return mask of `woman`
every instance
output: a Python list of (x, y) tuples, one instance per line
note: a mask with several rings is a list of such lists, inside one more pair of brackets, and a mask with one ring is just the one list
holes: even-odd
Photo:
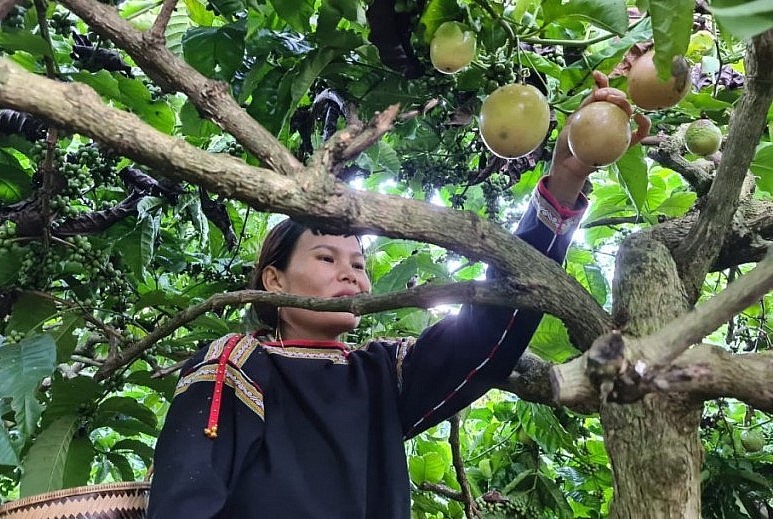
[[(157, 444), (149, 518), (290, 518), (404, 519), (410, 517), (410, 491), (403, 441), (451, 416), (509, 375), (541, 320), (539, 312), (467, 304), (458, 313), (429, 328), (416, 340), (376, 341), (350, 352), (338, 338), (356, 327), (358, 318), (347, 312), (316, 312), (304, 309), (259, 307), (252, 309), (272, 331), (222, 337), (197, 353), (182, 371), (175, 397)], [(354, 295), (371, 290), (358, 238), (323, 234), (287, 219), (272, 230), (264, 243), (256, 268), (257, 288), (300, 295), (331, 297)], [(516, 234), (555, 261), (561, 262), (587, 203), (579, 191), (592, 168), (578, 162), (568, 151), (564, 132), (558, 140), (550, 175), (541, 180)], [(621, 91), (609, 88), (606, 77), (596, 73), (597, 88), (586, 102), (610, 100), (631, 114), (631, 108)], [(637, 116), (636, 142), (649, 131), (649, 121)]]

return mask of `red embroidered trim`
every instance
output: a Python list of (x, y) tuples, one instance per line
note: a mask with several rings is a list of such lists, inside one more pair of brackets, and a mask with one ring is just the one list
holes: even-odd
[(223, 387), (226, 376), (226, 369), (230, 354), (235, 347), (243, 337), (242, 335), (234, 335), (227, 342), (219, 358), (209, 416), (207, 426), (204, 430), (204, 434), (211, 439), (217, 438), (218, 428), (218, 423)]
[(548, 203), (554, 207), (562, 219), (568, 219), (582, 214), (587, 207), (588, 203), (587, 198), (584, 194), (580, 193), (576, 209), (565, 207), (554, 197), (547, 187), (548, 178), (550, 177), (546, 176), (541, 178), (538, 183), (537, 190), (540, 195), (548, 201)]

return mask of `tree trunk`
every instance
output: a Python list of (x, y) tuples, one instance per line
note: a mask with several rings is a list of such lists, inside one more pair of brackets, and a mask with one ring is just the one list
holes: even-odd
[[(610, 511), (610, 518), (627, 519), (700, 518), (701, 503), (700, 488), (700, 474), (703, 450), (697, 434), (703, 406), (701, 402), (691, 402), (679, 395), (649, 394), (640, 402), (624, 405), (611, 404), (603, 405), (600, 414), (605, 433), (605, 442), (614, 474), (614, 495)], [(633, 234), (620, 248), (613, 287), (615, 324), (626, 334), (636, 336), (648, 335), (688, 309), (687, 298), (670, 253), (662, 243)]]

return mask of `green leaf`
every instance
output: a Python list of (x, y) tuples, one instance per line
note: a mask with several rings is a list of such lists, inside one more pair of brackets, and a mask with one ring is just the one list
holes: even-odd
[(15, 284), (18, 280), (18, 275), (21, 268), (22, 259), (19, 254), (8, 248), (0, 249), (0, 288), (9, 286)]
[(409, 460), (409, 472), (412, 481), (418, 485), (424, 482), (437, 483), (442, 480), (446, 467), (442, 456), (436, 452), (429, 452), (420, 456), (412, 456)]
[(77, 427), (78, 417), (74, 415), (67, 415), (59, 418), (41, 432), (35, 440), (23, 461), (23, 471), (20, 483), (20, 496), (25, 497), (37, 494), (58, 490), (63, 488), (65, 469), (70, 445)]
[[(327, 66), (339, 53), (338, 49), (324, 48), (309, 53), (291, 70), (283, 77), (279, 87), (280, 95), (279, 101), (285, 100), (287, 104), (278, 106), (279, 114), (283, 113), (282, 127), (286, 128), (298, 103)], [(287, 92), (289, 97), (281, 94)]]
[(143, 461), (148, 468), (152, 463), (154, 455), (154, 451), (152, 447), (142, 441), (134, 439), (122, 439), (114, 444), (110, 451), (116, 451), (123, 450), (130, 451), (138, 455)]
[(127, 458), (121, 454), (113, 452), (106, 453), (107, 458), (119, 472), (122, 481), (135, 481), (134, 472)]
[[(205, 9), (198, 0), (185, 0), (184, 3), (178, 3), (175, 11), (171, 16), (165, 31), (165, 40), (167, 48), (178, 57), (183, 57), (183, 49), (182, 40), (190, 25), (189, 18), (200, 26), (211, 26), (211, 19), (208, 24), (204, 18), (207, 14), (214, 20), (214, 13)], [(206, 14), (198, 13), (195, 8), (188, 4), (198, 4)]]
[(72, 488), (88, 484), (91, 470), (91, 465), (94, 459), (96, 452), (90, 440), (86, 437), (76, 435), (72, 440), (68, 449), (67, 458), (65, 465), (63, 481), (63, 488)]
[(456, 20), (459, 21), (463, 19), (464, 13), (460, 8), (456, 0), (430, 0), (419, 20), (419, 27), (417, 34), (425, 43), (429, 44), (436, 30), (443, 22)]
[(579, 354), (579, 353), (571, 344), (565, 327), (559, 319), (549, 315), (544, 315), (538, 327), (529, 344), (530, 350), (541, 357), (552, 362), (556, 362), (561, 363)]
[(184, 56), (186, 61), (204, 75), (229, 80), (233, 77), (234, 72), (241, 66), (244, 54), (246, 27), (244, 23), (236, 23), (220, 27), (202, 27), (192, 28), (188, 30), (182, 40)]
[(151, 376), (153, 372), (147, 371), (135, 371), (130, 374), (126, 380), (127, 383), (139, 385), (147, 387), (159, 393), (168, 400), (171, 401), (176, 385), (176, 380), (174, 376), (170, 375), (160, 378)]
[(270, 0), (270, 2), (279, 16), (282, 18), (297, 31), (304, 33), (310, 32), (310, 21), (315, 12), (313, 0)]
[(157, 418), (154, 412), (143, 405), (133, 398), (116, 396), (107, 399), (98, 405), (98, 416), (95, 422), (97, 423), (106, 418), (113, 415), (122, 415), (132, 417), (154, 428), (157, 426)]
[(5, 30), (0, 33), (0, 48), (6, 51), (25, 51), (34, 55), (51, 56), (51, 50), (48, 44), (40, 35), (21, 30), (15, 31), (10, 30), (5, 32)]
[(769, 193), (773, 194), (773, 144), (769, 143), (763, 143), (757, 150), (754, 158), (750, 166), (752, 173), (757, 176), (757, 180), (756, 184), (758, 188)]
[(11, 398), (11, 406), (15, 413), (17, 423), (24, 437), (34, 432), (41, 410), (36, 398), (38, 387), (43, 378), (51, 375), (55, 367), (56, 347), (52, 338), (48, 335), (40, 335), (26, 338), (17, 343), (0, 345), (0, 398)]
[(621, 36), (627, 32), (628, 26), (628, 14), (625, 0), (570, 0), (566, 2), (559, 0), (547, 0), (542, 2), (543, 18), (545, 24), (563, 19), (579, 18), (587, 21), (600, 28)]
[(608, 284), (599, 265), (584, 265), (583, 270), (585, 277), (585, 283), (591, 294), (599, 305), (603, 306), (606, 304), (608, 295)]
[(63, 320), (61, 324), (48, 330), (49, 335), (53, 338), (57, 346), (57, 362), (67, 362), (72, 354), (77, 344), (76, 330), (83, 326), (85, 322), (81, 316), (75, 315), (68, 315)]
[(4, 424), (0, 424), (0, 466), (17, 466), (19, 462), (18, 454), (6, 428)]
[(773, 7), (769, 0), (713, 0), (709, 8), (716, 17), (722, 29), (729, 32), (738, 39), (746, 40), (773, 27)]
[(652, 26), (655, 49), (655, 56), (654, 60), (660, 79), (667, 79), (670, 75), (673, 59), (677, 55), (685, 55), (689, 44), (693, 21), (694, 0), (650, 0), (649, 10), (652, 21)]
[(43, 415), (43, 427), (62, 416), (75, 413), (86, 414), (93, 413), (96, 407), (96, 403), (106, 390), (90, 376), (81, 375), (73, 378), (65, 378), (61, 376), (55, 376), (51, 388), (51, 398)]
[(42, 325), (43, 323), (56, 314), (57, 310), (55, 305), (51, 299), (40, 296), (30, 293), (23, 293), (18, 298), (13, 306), (9, 322), (8, 321), (7, 330), (14, 330), (20, 332), (27, 333)]
[(645, 161), (645, 151), (641, 145), (636, 145), (628, 150), (624, 156), (618, 160), (615, 165), (618, 172), (618, 178), (623, 188), (636, 209), (637, 213), (641, 213), (647, 197), (648, 179), (647, 165)]
[(23, 169), (16, 158), (4, 150), (0, 150), (0, 204), (7, 205), (17, 202), (27, 197), (31, 193), (30, 184), (30, 177)]
[(662, 214), (671, 217), (676, 217), (684, 215), (692, 206), (697, 198), (696, 192), (675, 192), (665, 201), (652, 211), (654, 214)]

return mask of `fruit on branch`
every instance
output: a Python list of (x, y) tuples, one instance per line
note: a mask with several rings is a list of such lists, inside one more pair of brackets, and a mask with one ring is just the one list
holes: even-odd
[(757, 428), (743, 431), (741, 435), (741, 442), (746, 451), (751, 452), (758, 452), (762, 450), (765, 444), (765, 438), (761, 429)]
[(664, 82), (658, 76), (654, 61), (654, 51), (648, 51), (636, 60), (628, 73), (628, 94), (635, 105), (646, 110), (655, 110), (673, 107), (686, 96), (690, 89), (690, 67), (684, 57), (675, 55), (671, 69), (671, 76)]
[(442, 73), (449, 74), (454, 74), (470, 64), (475, 55), (476, 47), (476, 39), (475, 34), (460, 23), (452, 21), (448, 21), (441, 24), (435, 31), (430, 44), (430, 59), (435, 69)]
[(544, 141), (550, 124), (550, 109), (546, 98), (538, 89), (530, 85), (514, 83), (498, 87), (483, 101), (479, 119), (480, 131), (483, 141), (492, 152), (503, 158), (514, 158), (522, 156), (532, 151)]
[(691, 153), (702, 156), (710, 155), (718, 151), (722, 141), (722, 134), (720, 129), (709, 119), (699, 119), (692, 122), (686, 129), (684, 137), (686, 147)]
[(571, 118), (568, 133), (568, 144), (571, 151), (576, 158), (585, 164), (597, 167), (606, 166), (616, 161), (624, 155), (629, 146), (631, 138), (631, 132), (628, 115), (620, 108), (614, 104), (606, 101), (599, 101), (588, 104), (577, 111)]

